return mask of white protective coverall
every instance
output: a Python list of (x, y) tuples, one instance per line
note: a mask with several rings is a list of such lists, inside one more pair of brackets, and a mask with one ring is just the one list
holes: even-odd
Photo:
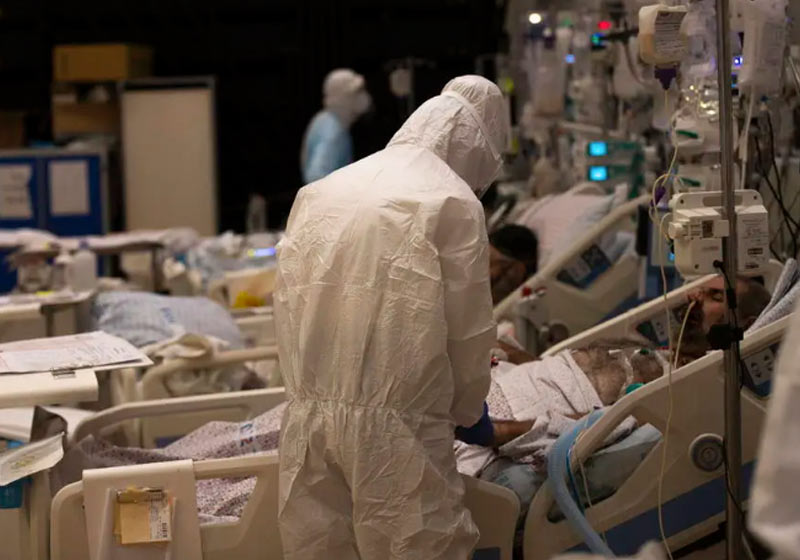
[(479, 536), (463, 503), (464, 488), (456, 469), (453, 447), (455, 425), (471, 426), (480, 419), (490, 380), (490, 351), (496, 336), (490, 292), (488, 246), (484, 215), (478, 197), (496, 176), (509, 129), (500, 89), (483, 77), (467, 76), (451, 80), (440, 95), (424, 103), (404, 124), (385, 149), (300, 190), (279, 248), (278, 278), (274, 301), (280, 359), (288, 400), (281, 438), (279, 520), (286, 559), (467, 559)]
[(800, 322), (800, 306), (794, 312), (788, 332), (781, 347), (771, 394), (752, 494), (749, 523), (753, 532), (767, 544), (777, 560), (800, 559), (800, 461), (800, 409), (797, 405), (800, 401)]

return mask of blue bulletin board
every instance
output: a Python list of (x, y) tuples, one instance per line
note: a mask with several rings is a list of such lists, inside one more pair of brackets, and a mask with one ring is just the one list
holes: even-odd
[[(108, 206), (106, 182), (106, 155), (104, 151), (78, 151), (54, 149), (32, 149), (16, 151), (0, 151), (0, 229), (12, 229), (27, 228), (45, 230), (59, 236), (99, 235), (108, 232)], [(10, 252), (0, 249), (0, 294), (10, 291), (16, 285), (16, 273), (10, 270), (6, 258)]]

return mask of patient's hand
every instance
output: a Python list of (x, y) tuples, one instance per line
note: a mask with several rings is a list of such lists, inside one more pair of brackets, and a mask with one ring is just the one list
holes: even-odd
[(499, 447), (526, 433), (532, 429), (534, 421), (527, 421), (493, 420), (494, 434), (494, 447)]
[(508, 361), (513, 364), (518, 365), (530, 362), (537, 360), (534, 356), (526, 352), (499, 340), (497, 342), (497, 347), (504, 351), (508, 357)]

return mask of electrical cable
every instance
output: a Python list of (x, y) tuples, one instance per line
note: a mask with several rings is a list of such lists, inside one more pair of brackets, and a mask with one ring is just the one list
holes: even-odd
[[(776, 176), (777, 185), (777, 189), (783, 200), (783, 177), (777, 165), (776, 151), (776, 135), (772, 120), (770, 111), (766, 110), (767, 123), (769, 130), (771, 163)], [(797, 258), (797, 239), (800, 232), (800, 224), (795, 220), (797, 226), (794, 234), (792, 238), (794, 251), (792, 257)], [(797, 201), (797, 197), (800, 196), (800, 190), (791, 203), (787, 206), (784, 201), (783, 205), (789, 217)]]
[[(661, 471), (659, 476), (657, 506), (660, 535), (669, 560), (673, 560), (673, 556), (669, 546), (664, 524), (663, 513), (663, 481), (666, 469), (666, 463), (669, 434), (673, 411), (673, 404), (672, 379), (673, 367), (672, 362), (667, 362), (669, 408), (663, 438)], [(657, 194), (659, 187), (671, 177), (673, 168), (677, 160), (679, 146), (675, 144), (672, 159), (666, 173), (654, 181), (652, 201), (648, 214), (654, 227), (658, 225), (658, 234), (660, 239), (664, 239), (663, 225), (669, 215), (665, 214), (657, 224), (655, 218), (657, 211)], [(672, 320), (668, 297), (668, 287), (663, 255), (663, 243), (658, 242), (659, 265), (662, 285), (668, 342), (668, 351), (671, 355), (673, 349)], [(687, 312), (679, 335), (682, 339), (684, 328), (688, 319), (689, 313)], [(669, 105), (668, 91), (665, 91), (665, 104)], [(671, 128), (674, 129), (674, 125), (671, 120)], [(690, 311), (695, 302), (691, 302)]]
[(792, 239), (792, 244), (793, 256), (796, 256), (798, 251), (798, 235), (800, 235), (800, 225), (796, 222), (787, 209), (781, 192), (776, 189), (769, 177), (770, 172), (763, 169), (763, 155), (759, 140), (755, 137), (755, 145), (757, 153), (757, 163), (759, 172), (767, 184), (770, 191), (778, 204), (784, 219), (784, 225), (789, 232)]
[(770, 150), (772, 166), (775, 172), (778, 190), (783, 194), (783, 178), (778, 168), (776, 158), (775, 134), (770, 111), (766, 109), (767, 122), (769, 130)]
[[(755, 145), (759, 159), (758, 164), (760, 173), (770, 189), (775, 199), (779, 204), (782, 213), (788, 230), (795, 235), (800, 228), (800, 224), (791, 215), (786, 207), (782, 191), (775, 188), (770, 179), (771, 170), (765, 170), (763, 166), (763, 155), (760, 144), (757, 138), (755, 138)], [(795, 232), (792, 232), (790, 225), (795, 227)]]
[(749, 136), (753, 114), (755, 107), (756, 96), (751, 92), (746, 117), (746, 121), (743, 130), (736, 147), (740, 155), (741, 163), (740, 185), (739, 186), (740, 190), (744, 190), (746, 185), (748, 157), (749, 153)]
[[(683, 318), (678, 337), (676, 349), (673, 358), (668, 364), (668, 411), (663, 438), (662, 452), (657, 494), (657, 505), (659, 529), (663, 544), (670, 560), (673, 560), (673, 555), (669, 547), (664, 524), (663, 507), (663, 483), (666, 472), (667, 454), (669, 439), (669, 435), (674, 409), (674, 402), (672, 384), (672, 378), (673, 372), (677, 367), (680, 354), (681, 345), (687, 322), (691, 312), (696, 302), (692, 300)], [(669, 310), (667, 307), (667, 312), (669, 315)]]

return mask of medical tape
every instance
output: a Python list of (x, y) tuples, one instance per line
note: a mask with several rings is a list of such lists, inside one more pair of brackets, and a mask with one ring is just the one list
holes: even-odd
[(483, 135), (486, 139), (493, 157), (495, 160), (499, 160), (501, 156), (492, 142), (492, 137), (487, 131), (483, 120), (470, 102), (465, 97), (458, 93), (453, 91), (444, 91), (441, 95), (455, 99), (472, 115)]

